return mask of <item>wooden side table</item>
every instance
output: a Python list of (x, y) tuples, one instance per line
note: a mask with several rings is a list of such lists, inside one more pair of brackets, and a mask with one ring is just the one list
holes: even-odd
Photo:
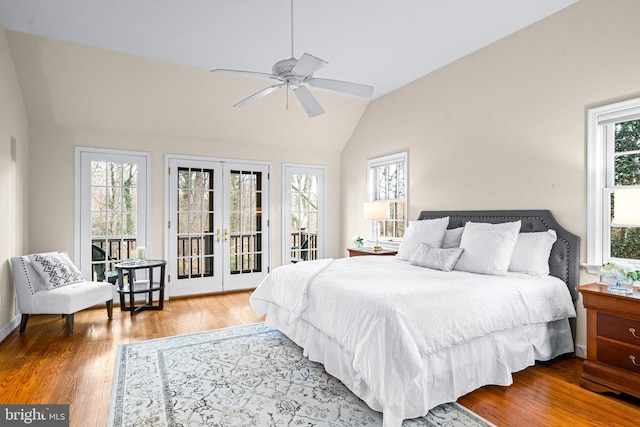
[[(130, 311), (131, 317), (143, 310), (162, 310), (163, 308), (165, 281), (165, 273), (166, 261), (162, 260), (146, 260), (144, 261), (137, 261), (123, 262), (115, 265), (118, 275), (118, 291), (120, 298), (120, 305), (121, 311)], [(146, 300), (144, 304), (137, 306), (135, 304), (135, 294), (146, 294)], [(147, 270), (147, 278), (143, 280), (137, 279), (138, 270)], [(154, 292), (159, 292), (159, 298), (157, 304), (153, 304), (153, 296)], [(159, 269), (159, 276), (154, 277), (154, 269)], [(129, 280), (126, 284), (124, 278), (128, 275)], [(125, 295), (128, 295), (129, 305), (125, 299)]]
[(354, 248), (349, 248), (347, 249), (349, 253), (349, 257), (362, 256), (374, 255), (385, 256), (393, 256), (397, 254), (397, 250), (389, 250), (383, 249), (378, 251), (374, 251), (373, 248), (368, 248), (363, 248), (358, 249)]
[(631, 295), (616, 295), (607, 293), (607, 285), (596, 283), (592, 283), (576, 287), (582, 293), (584, 306), (587, 310), (587, 358), (583, 364), (583, 373), (580, 380), (580, 385), (584, 388), (597, 392), (626, 393), (636, 397), (640, 397), (640, 292), (636, 288)]

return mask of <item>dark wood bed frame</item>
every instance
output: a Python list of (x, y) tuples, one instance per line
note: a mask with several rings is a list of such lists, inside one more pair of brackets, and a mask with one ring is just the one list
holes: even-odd
[(557, 240), (553, 246), (549, 260), (550, 274), (563, 280), (567, 285), (575, 305), (578, 298), (578, 292), (576, 288), (579, 284), (580, 252), (580, 237), (568, 231), (557, 222), (549, 210), (491, 210), (487, 211), (421, 211), (418, 220), (435, 219), (450, 216), (448, 229), (462, 227), (467, 221), (476, 222), (499, 223), (522, 220), (521, 232), (538, 232), (553, 229), (557, 235)]

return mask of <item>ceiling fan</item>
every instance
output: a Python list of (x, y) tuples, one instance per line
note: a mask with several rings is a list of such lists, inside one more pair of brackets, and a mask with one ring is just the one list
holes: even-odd
[(304, 53), (298, 60), (294, 56), (293, 29), (293, 0), (291, 0), (291, 58), (278, 61), (273, 65), (272, 74), (249, 71), (225, 69), (214, 69), (210, 72), (232, 73), (256, 78), (277, 80), (279, 83), (268, 87), (235, 104), (234, 107), (244, 107), (249, 105), (278, 89), (293, 90), (300, 103), (309, 117), (313, 117), (323, 114), (324, 110), (308, 88), (308, 86), (368, 99), (372, 96), (374, 88), (371, 86), (343, 81), (313, 77), (313, 73), (329, 63), (309, 53)]

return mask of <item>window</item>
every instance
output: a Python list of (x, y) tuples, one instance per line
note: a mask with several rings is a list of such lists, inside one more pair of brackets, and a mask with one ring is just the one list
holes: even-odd
[(621, 189), (640, 188), (640, 99), (632, 100), (592, 109), (588, 111), (588, 198), (587, 264), (589, 273), (596, 274), (602, 264), (612, 259), (622, 259), (640, 266), (640, 224), (614, 224), (615, 191)]
[[(407, 152), (395, 154), (367, 161), (368, 174), (369, 201), (389, 201), (389, 213), (387, 219), (379, 221), (379, 228), (380, 232), (379, 241), (388, 244), (398, 244), (404, 234), (406, 224), (407, 196), (407, 181), (408, 171)], [(373, 222), (370, 226), (369, 238), (375, 241), (376, 226)]]

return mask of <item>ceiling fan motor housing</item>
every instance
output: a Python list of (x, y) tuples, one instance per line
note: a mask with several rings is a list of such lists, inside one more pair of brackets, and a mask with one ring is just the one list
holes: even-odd
[[(273, 74), (282, 78), (283, 79), (290, 77), (294, 77), (293, 69), (298, 62), (297, 58), (291, 58), (282, 60), (275, 63), (272, 69)], [(303, 75), (298, 77), (304, 77)]]

